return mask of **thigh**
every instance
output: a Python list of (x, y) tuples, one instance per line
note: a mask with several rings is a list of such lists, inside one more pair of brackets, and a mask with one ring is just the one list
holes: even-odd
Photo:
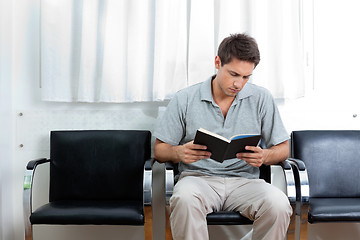
[(197, 204), (201, 204), (205, 209), (207, 213), (220, 210), (223, 202), (225, 190), (224, 189), (224, 185), (220, 178), (209, 176), (185, 176), (180, 178), (180, 179), (175, 186), (173, 194), (170, 200), (170, 205), (173, 205), (179, 202), (185, 203), (190, 206)]
[(262, 207), (270, 208), (272, 205), (273, 207), (289, 205), (287, 196), (278, 188), (268, 183), (261, 179), (242, 179), (238, 181), (234, 179), (231, 185), (231, 192), (229, 192), (226, 199), (224, 203), (223, 209), (227, 211), (239, 211), (245, 216), (254, 221), (254, 214)]

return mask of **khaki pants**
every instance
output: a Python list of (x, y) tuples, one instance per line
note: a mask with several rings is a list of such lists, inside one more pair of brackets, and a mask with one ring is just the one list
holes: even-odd
[(263, 239), (270, 240), (282, 240), (285, 238), (292, 210), (287, 197), (280, 189), (267, 183), (263, 179), (229, 178), (225, 178), (213, 176), (206, 176), (202, 175), (196, 176), (183, 173), (175, 186), (173, 195), (170, 200), (170, 220), (173, 237), (176, 240), (196, 240), (209, 239), (206, 218), (206, 214), (216, 211), (238, 211), (244, 216), (254, 221), (252, 239), (257, 240)]

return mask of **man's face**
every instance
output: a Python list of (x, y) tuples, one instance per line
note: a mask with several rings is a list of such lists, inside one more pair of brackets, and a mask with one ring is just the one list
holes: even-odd
[(216, 55), (215, 62), (215, 66), (218, 70), (217, 75), (215, 79), (215, 83), (222, 91), (222, 93), (229, 97), (235, 97), (239, 91), (243, 88), (248, 81), (255, 67), (255, 64), (250, 62), (239, 60), (235, 58), (230, 62), (221, 66), (221, 62), (220, 58)]

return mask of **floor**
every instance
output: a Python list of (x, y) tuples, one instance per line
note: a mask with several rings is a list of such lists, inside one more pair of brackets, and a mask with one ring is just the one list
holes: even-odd
[[(153, 240), (152, 235), (152, 210), (150, 206), (146, 206), (145, 209), (145, 239), (148, 240)], [(295, 226), (295, 219), (292, 219), (291, 223), (289, 227), (288, 236), (288, 240), (294, 240)], [(167, 218), (166, 227), (166, 240), (172, 240), (171, 234), (171, 230), (170, 228), (168, 219)], [(307, 232), (303, 232), (300, 240), (307, 240)], [(305, 222), (301, 224), (303, 224), (307, 225), (307, 223)]]

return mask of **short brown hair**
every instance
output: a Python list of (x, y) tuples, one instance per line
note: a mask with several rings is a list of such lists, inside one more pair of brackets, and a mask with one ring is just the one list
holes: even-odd
[(218, 51), (218, 55), (220, 58), (222, 66), (232, 61), (233, 58), (240, 60), (254, 63), (256, 67), (260, 61), (260, 54), (257, 43), (256, 43), (255, 39), (251, 37), (246, 34), (232, 34), (223, 40), (219, 46)]

